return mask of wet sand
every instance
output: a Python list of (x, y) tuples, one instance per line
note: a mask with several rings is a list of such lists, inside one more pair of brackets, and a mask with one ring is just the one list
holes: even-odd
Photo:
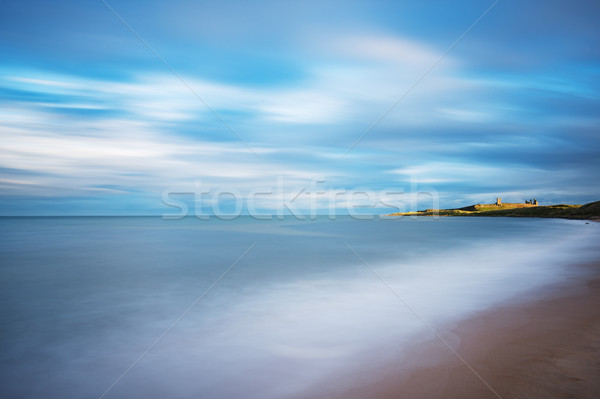
[(588, 279), (570, 280), (523, 299), (517, 303), (480, 313), (469, 319), (437, 331), (462, 358), (464, 362), (437, 338), (412, 348), (398, 364), (390, 365), (384, 378), (332, 397), (350, 399), (375, 398), (380, 399), (401, 398), (600, 398), (600, 263), (586, 266), (594, 275)]

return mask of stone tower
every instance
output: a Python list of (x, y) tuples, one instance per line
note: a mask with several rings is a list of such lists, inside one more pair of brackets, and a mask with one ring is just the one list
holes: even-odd
[(497, 198), (496, 205), (501, 205), (502, 203), (502, 202), (501, 198)]

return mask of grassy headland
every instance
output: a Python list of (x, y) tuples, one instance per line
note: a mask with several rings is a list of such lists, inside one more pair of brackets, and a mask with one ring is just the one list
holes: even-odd
[(406, 215), (419, 216), (475, 216), (498, 217), (524, 217), (547, 218), (586, 219), (600, 221), (600, 201), (597, 201), (583, 205), (568, 205), (564, 204), (543, 206), (532, 206), (528, 204), (519, 204), (509, 203), (497, 205), (495, 204), (479, 204), (457, 209), (429, 209), (422, 211), (403, 213), (394, 213), (389, 216), (402, 216)]

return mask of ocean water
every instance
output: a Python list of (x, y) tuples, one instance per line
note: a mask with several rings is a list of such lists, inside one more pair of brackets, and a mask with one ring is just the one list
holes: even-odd
[(320, 217), (314, 220), (255, 220), (247, 216), (232, 220), (184, 218), (178, 221), (147, 217), (77, 218), (0, 218), (0, 398), (277, 398), (318, 396), (375, 378), (371, 373), (382, 359), (401, 359), (405, 349), (417, 340), (435, 337), (425, 324), (435, 328), (563, 280), (577, 277), (583, 269), (572, 266), (600, 258), (600, 224), (580, 221), (532, 219), (467, 218), (364, 220)]

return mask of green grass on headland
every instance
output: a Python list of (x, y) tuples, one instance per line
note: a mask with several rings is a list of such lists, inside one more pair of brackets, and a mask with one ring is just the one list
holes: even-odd
[(529, 206), (522, 204), (505, 204), (499, 205), (489, 204), (480, 204), (457, 209), (430, 209), (423, 211), (404, 213), (396, 213), (389, 216), (402, 216), (406, 215), (419, 216), (475, 216), (498, 217), (525, 217), (548, 218), (585, 219), (600, 220), (600, 201), (598, 201), (582, 205), (568, 205), (564, 204), (544, 206)]

